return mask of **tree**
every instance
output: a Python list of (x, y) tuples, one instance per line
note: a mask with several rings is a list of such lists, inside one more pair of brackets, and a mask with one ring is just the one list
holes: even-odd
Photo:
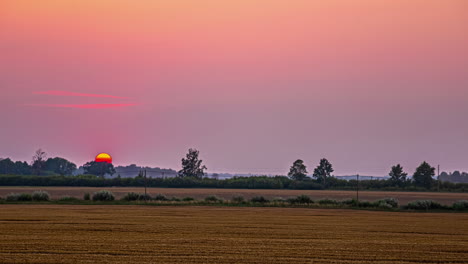
[(33, 157), (32, 166), (32, 168), (36, 175), (40, 175), (44, 168), (45, 168), (46, 158), (47, 154), (42, 149), (38, 149)]
[(111, 163), (103, 162), (90, 161), (83, 165), (83, 167), (85, 174), (87, 174), (96, 175), (101, 177), (104, 178), (104, 175), (107, 174), (111, 175), (111, 176), (116, 173), (114, 166)]
[(62, 175), (71, 175), (76, 169), (77, 168), (75, 164), (63, 158), (57, 157), (53, 158), (49, 158), (46, 162), (45, 166), (46, 170)]
[(422, 187), (426, 188), (430, 188), (432, 184), (433, 180), (433, 178), (432, 178), (435, 174), (435, 168), (431, 166), (426, 162), (424, 161), (416, 170), (413, 176), (413, 179), (416, 185)]
[(322, 160), (321, 158), (319, 165), (314, 169), (313, 178), (314, 176), (317, 180), (319, 182), (323, 183), (324, 186), (326, 186), (326, 184), (327, 178), (331, 177), (331, 173), (334, 171), (332, 167), (332, 165), (327, 159), (323, 158)]
[(14, 170), (14, 162), (9, 158), (5, 158), (7, 159), (0, 159), (0, 174), (12, 174)]
[(298, 159), (298, 160), (295, 161), (291, 167), (289, 172), (288, 175), (291, 179), (295, 180), (300, 181), (304, 180), (307, 176), (307, 172), (308, 173), (305, 165), (304, 164), (303, 160)]
[(397, 166), (392, 166), (391, 170), (389, 174), (390, 178), (390, 182), (394, 185), (402, 187), (401, 186), (406, 182), (407, 172), (406, 174), (403, 170), (403, 167), (399, 164), (395, 165)]
[(182, 159), (182, 170), (179, 171), (178, 174), (179, 177), (192, 177), (201, 179), (205, 174), (206, 166), (202, 165), (202, 160), (199, 160), (198, 155), (199, 157), (199, 151), (195, 149), (190, 148), (185, 158)]

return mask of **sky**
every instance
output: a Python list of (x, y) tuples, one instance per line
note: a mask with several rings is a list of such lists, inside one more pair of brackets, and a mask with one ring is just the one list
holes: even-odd
[(388, 174), (391, 166), (400, 163), (410, 175), (423, 160), (446, 171), (468, 170), (468, 0), (224, 0), (79, 0), (0, 0), (0, 157), (30, 161), (35, 150), (42, 147), (50, 157), (61, 156), (81, 165), (101, 152), (111, 153), (115, 165), (133, 164), (180, 169), (180, 161), (189, 148), (197, 148), (209, 172), (286, 174), (296, 158), (304, 160), (310, 173), (324, 156), (334, 165), (336, 175), (357, 174), (381, 176)]

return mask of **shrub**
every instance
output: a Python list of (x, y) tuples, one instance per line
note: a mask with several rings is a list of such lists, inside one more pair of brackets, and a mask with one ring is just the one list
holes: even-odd
[(283, 199), (285, 198), (280, 197), (276, 197), (271, 200), (274, 202), (285, 202), (288, 200)]
[(300, 195), (296, 197), (288, 199), (288, 202), (292, 204), (311, 204), (315, 202), (308, 196), (306, 195)]
[(12, 193), (8, 195), (7, 194), (6, 201), (32, 201), (32, 196), (30, 194), (24, 193)]
[(181, 201), (181, 199), (176, 197), (172, 197), (170, 200), (172, 201), (179, 202)]
[(378, 207), (378, 203), (371, 202), (367, 201), (359, 201), (358, 206), (361, 207), (365, 208)]
[(48, 201), (50, 200), (50, 196), (49, 196), (48, 192), (44, 191), (34, 191), (32, 194), (32, 200), (35, 201)]
[(250, 201), (254, 203), (267, 203), (270, 201), (262, 196), (255, 196), (257, 197), (253, 197)]
[(184, 201), (194, 201), (195, 199), (191, 197), (185, 197), (181, 200)]
[(161, 194), (157, 194), (154, 198), (155, 201), (167, 201), (169, 200), (165, 195)]
[(335, 205), (339, 203), (335, 200), (329, 199), (322, 199), (317, 202), (321, 205)]
[(378, 206), (378, 207), (385, 208), (398, 208), (399, 204), (397, 199), (391, 198), (386, 198), (379, 200), (376, 202)]
[(83, 197), (83, 200), (90, 200), (90, 193), (85, 193)]
[(222, 202), (222, 199), (219, 198), (213, 195), (206, 197), (205, 200), (207, 202)]
[(64, 202), (74, 202), (79, 201), (79, 199), (75, 197), (66, 196), (59, 198), (58, 202), (59, 201)]
[(468, 200), (459, 200), (461, 201), (457, 201), (452, 205), (453, 209), (458, 210), (468, 210)]
[(406, 206), (409, 209), (420, 210), (439, 209), (443, 208), (443, 206), (441, 204), (431, 200), (419, 200), (411, 202)]
[(143, 194), (132, 192), (128, 193), (120, 200), (129, 201), (137, 201), (150, 200), (152, 199), (150, 195), (148, 194)]
[(139, 196), (140, 196), (139, 194), (134, 192), (129, 192), (131, 193), (127, 193), (123, 198), (122, 196), (122, 200), (129, 201), (134, 201), (139, 200)]
[(359, 205), (358, 204), (358, 201), (357, 200), (353, 198), (354, 199), (349, 199), (341, 201), (340, 203), (344, 205), (355, 206)]
[(92, 197), (92, 200), (95, 201), (113, 201), (115, 198), (111, 191), (104, 190), (100, 190), (102, 191), (95, 192)]
[(234, 196), (232, 199), (233, 202), (237, 203), (241, 203), (245, 202), (245, 200), (243, 196)]

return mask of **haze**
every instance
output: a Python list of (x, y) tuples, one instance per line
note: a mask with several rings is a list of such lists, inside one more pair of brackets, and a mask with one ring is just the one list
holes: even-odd
[(182, 158), (190, 147), (198, 148), (209, 172), (286, 174), (294, 159), (303, 159), (311, 172), (322, 156), (330, 159), (337, 175), (354, 174), (386, 175), (393, 164), (401, 163), (409, 173), (424, 160), (447, 171), (468, 169), (468, 121), (468, 5), (466, 0), (360, 0), (294, 1), (246, 0), (229, 1), (209, 0), (134, 1), (126, 0), (39, 1), (1, 0), (0, 5), (0, 156), (29, 161), (37, 148), (43, 148), (51, 156), (62, 156), (80, 165), (91, 160), (100, 152), (110, 152), (116, 165), (132, 163), (178, 169)]

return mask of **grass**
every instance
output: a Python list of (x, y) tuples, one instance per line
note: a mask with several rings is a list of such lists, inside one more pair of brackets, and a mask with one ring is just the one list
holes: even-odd
[[(329, 199), (340, 201), (357, 197), (355, 191), (310, 190), (276, 190), (254, 189), (213, 189), (167, 188), (148, 188), (148, 192), (153, 197), (160, 192), (168, 197), (192, 197), (197, 200), (201, 200), (205, 198), (209, 195), (213, 195), (224, 200), (229, 200), (236, 196), (242, 196), (247, 201), (257, 196), (262, 196), (271, 201), (281, 197), (285, 199), (302, 195), (306, 195), (315, 201), (328, 198)], [(51, 199), (57, 199), (64, 196), (70, 196), (82, 199), (85, 193), (93, 193), (103, 189), (109, 190), (114, 194), (116, 199), (120, 199), (130, 192), (140, 193), (144, 192), (144, 188), (130, 187), (113, 187), (109, 188), (81, 187), (5, 187), (0, 187), (0, 197), (5, 197), (11, 193), (31, 193), (36, 190), (42, 190), (47, 191), (50, 195)], [(468, 193), (447, 193), (425, 192), (404, 192), (362, 191), (358, 194), (361, 200), (374, 201), (388, 197), (392, 197), (398, 200), (401, 205), (417, 200), (433, 200), (444, 205), (450, 205), (459, 200), (468, 200)]]
[(182, 207), (166, 206), (162, 207), (103, 205), (55, 205), (51, 204), (29, 205), (20, 204), (14, 205), (2, 204), (0, 208), (0, 259), (5, 263), (150, 263), (340, 263), (464, 263), (468, 257), (468, 225), (468, 214), (451, 214), (425, 213), (424, 218), (419, 214), (409, 213), (347, 210), (332, 210), (293, 208), (241, 207)]

